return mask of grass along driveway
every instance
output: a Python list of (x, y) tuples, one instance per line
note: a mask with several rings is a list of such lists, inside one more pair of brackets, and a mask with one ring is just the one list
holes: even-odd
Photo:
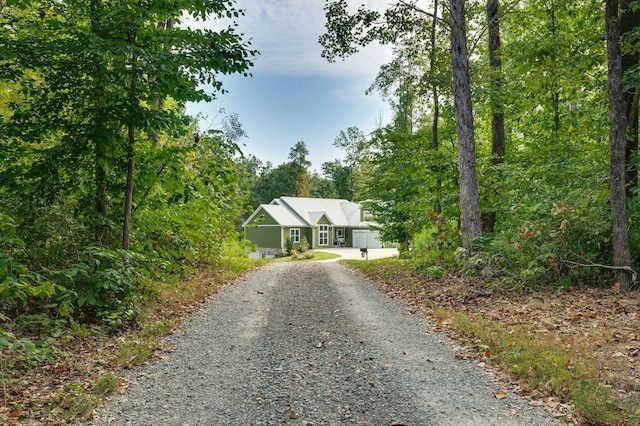
[(557, 410), (557, 415), (577, 425), (640, 425), (640, 294), (627, 294), (605, 289), (569, 289), (558, 291), (539, 291), (526, 294), (513, 292), (487, 280), (450, 275), (434, 278), (418, 273), (401, 260), (383, 260), (371, 262), (347, 262), (352, 266), (362, 270), (367, 276), (381, 283), (381, 289), (391, 297), (404, 299), (412, 312), (432, 318), (435, 324), (469, 347), (470, 351), (457, 355), (464, 358), (475, 358), (477, 362), (503, 376), (513, 389), (531, 398), (531, 404), (545, 404)]

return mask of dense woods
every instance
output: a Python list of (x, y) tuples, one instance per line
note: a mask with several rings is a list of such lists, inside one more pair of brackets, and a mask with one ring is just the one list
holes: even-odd
[(356, 198), (369, 202), (389, 239), (412, 247), (402, 253), (428, 265), (434, 263), (449, 269), (458, 265), (525, 286), (613, 285), (616, 281), (629, 290), (637, 284), (634, 269), (640, 259), (637, 187), (637, 130), (639, 2), (562, 1), (398, 1), (382, 12), (355, 7), (343, 0), (326, 2), (327, 32), (319, 39), (329, 61), (350, 55), (360, 47), (375, 41), (394, 45), (395, 61), (382, 68), (372, 89), (386, 95), (395, 109), (395, 121), (372, 135), (368, 148), (375, 177)]
[(278, 166), (241, 153), (242, 117), (227, 115), (218, 129), (201, 134), (196, 119), (185, 114), (186, 102), (210, 101), (225, 93), (219, 76), (237, 73), (248, 76), (255, 52), (232, 24), (218, 30), (190, 28), (187, 22), (242, 18), (233, 1), (163, 0), (0, 0), (0, 203), (0, 346), (6, 352), (26, 351), (34, 364), (52, 358), (49, 342), (23, 337), (45, 329), (71, 328), (90, 323), (115, 331), (138, 318), (140, 305), (157, 294), (158, 284), (186, 277), (196, 266), (219, 264), (225, 257), (244, 257), (247, 248), (239, 224), (260, 204), (282, 196), (343, 198), (363, 203), (373, 214), (384, 240), (398, 245), (401, 257), (420, 270), (476, 273), (512, 290), (553, 289), (589, 286), (636, 289), (640, 255), (640, 207), (638, 185), (638, 99), (640, 95), (640, 0), (403, 0), (390, 2), (387, 9), (378, 12), (345, 0), (326, 1), (326, 32), (319, 41), (329, 62), (345, 57), (374, 42), (393, 45), (394, 60), (382, 66), (368, 91), (382, 95), (394, 109), (393, 121), (366, 135), (355, 126), (341, 131), (332, 142), (345, 155), (311, 172), (305, 141), (293, 142), (288, 160)]
[(194, 120), (183, 113), (187, 101), (210, 101), (221, 91), (220, 74), (248, 73), (254, 52), (231, 25), (218, 31), (188, 28), (182, 21), (240, 17), (241, 12), (233, 8), (233, 2), (167, 1), (0, 1), (0, 88), (1, 104), (0, 145), (0, 315), (6, 325), (0, 336), (0, 346), (20, 347), (11, 331), (27, 322), (76, 321), (120, 327), (135, 318), (143, 297), (154, 292), (153, 280), (163, 280), (198, 262), (214, 262), (228, 251), (241, 250), (235, 223), (247, 197), (235, 160), (242, 131), (234, 115), (226, 117), (223, 128), (200, 135)]

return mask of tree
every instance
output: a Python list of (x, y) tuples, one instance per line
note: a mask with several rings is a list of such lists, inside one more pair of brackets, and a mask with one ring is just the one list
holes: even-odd
[[(480, 220), (478, 186), (477, 182), (473, 117), (466, 35), (464, 0), (451, 0), (449, 4), (450, 49), (453, 78), (454, 103), (458, 136), (459, 164), (460, 204), (463, 239), (466, 248), (471, 249), (472, 240), (480, 236), (482, 232)], [(365, 45), (375, 40), (385, 43), (397, 40), (398, 33), (405, 37), (416, 28), (424, 28), (425, 24), (424, 17), (440, 18), (417, 7), (415, 3), (400, 1), (393, 5), (385, 11), (383, 21), (380, 13), (360, 7), (355, 15), (350, 16), (346, 10), (348, 6), (344, 0), (330, 2), (325, 7), (327, 21), (326, 25), (327, 33), (320, 37), (320, 42), (323, 46), (323, 56), (332, 61), (336, 57), (344, 57), (356, 52), (359, 45)]]
[(635, 0), (620, 0), (620, 23), (621, 37), (625, 45), (623, 49), (621, 63), (625, 89), (623, 94), (626, 107), (627, 126), (626, 173), (627, 197), (631, 199), (638, 185), (638, 144), (639, 114), (640, 82), (632, 77), (640, 67), (640, 49), (633, 47), (636, 43), (639, 36), (636, 32), (640, 26), (640, 4)]
[(365, 194), (366, 190), (364, 183), (371, 171), (371, 144), (366, 134), (356, 126), (352, 126), (345, 130), (341, 130), (335, 139), (333, 145), (338, 148), (342, 149), (346, 155), (342, 160), (334, 162), (333, 166), (328, 165), (325, 174), (329, 173), (332, 177), (336, 186), (336, 190), (341, 194), (339, 198), (361, 201), (366, 198)]
[(400, 257), (408, 257), (409, 249), (414, 233), (418, 231), (423, 224), (419, 218), (421, 211), (416, 205), (423, 188), (421, 173), (416, 173), (416, 169), (421, 169), (422, 152), (417, 149), (421, 142), (420, 138), (408, 132), (399, 131), (397, 125), (390, 125), (385, 128), (377, 130), (373, 135), (372, 142), (375, 148), (372, 158), (372, 173), (367, 180), (367, 200), (363, 203), (372, 213), (375, 221), (381, 225), (380, 233), (383, 240), (399, 243), (399, 249)]
[[(122, 202), (122, 248), (129, 249), (133, 201), (137, 145), (140, 140), (154, 138), (162, 131), (180, 131), (186, 129), (183, 108), (187, 101), (209, 101), (215, 96), (202, 88), (207, 84), (216, 92), (223, 89), (218, 74), (247, 73), (253, 53), (232, 26), (216, 31), (208, 29), (196, 30), (180, 27), (180, 19), (188, 15), (200, 19), (238, 16), (242, 13), (225, 1), (199, 2), (184, 0), (168, 3), (156, 0), (146, 2), (94, 1), (44, 2), (37, 10), (26, 5), (24, 11), (4, 14), (0, 44), (6, 60), (0, 72), (0, 78), (18, 84), (25, 102), (17, 104), (7, 125), (8, 134), (15, 139), (34, 144), (48, 141), (52, 153), (69, 155), (68, 160), (61, 168), (72, 166), (80, 173), (88, 162), (94, 171), (94, 205), (100, 222), (106, 223), (110, 203), (119, 198), (107, 193), (107, 181), (124, 177), (126, 182)], [(170, 22), (175, 25), (157, 25), (158, 22)], [(57, 137), (61, 143), (52, 143)]]
[(605, 13), (607, 45), (608, 73), (608, 93), (610, 108), (610, 174), (609, 178), (614, 264), (618, 269), (618, 278), (623, 289), (630, 290), (634, 284), (631, 268), (631, 261), (626, 210), (626, 183), (625, 179), (626, 151), (626, 110), (622, 85), (622, 58), (620, 42), (621, 35), (619, 9), (619, 0), (607, 0)]
[(351, 166), (345, 165), (339, 160), (335, 160), (332, 162), (324, 162), (321, 167), (323, 174), (328, 177), (332, 184), (334, 196), (331, 198), (337, 198), (350, 200), (354, 200), (354, 170)]
[(333, 181), (319, 174), (319, 173), (315, 171), (309, 175), (309, 196), (313, 198), (341, 198), (336, 191), (336, 187)]
[[(487, 14), (489, 46), (489, 58), (491, 70), (491, 82), (490, 95), (492, 120), (491, 129), (492, 142), (491, 155), (491, 164), (494, 168), (503, 163), (505, 152), (505, 134), (504, 113), (501, 99), (504, 91), (502, 72), (501, 45), (499, 19), (500, 4), (499, 0), (487, 0)], [(490, 211), (485, 210), (481, 216), (483, 231), (489, 233), (494, 231), (496, 219), (496, 211), (494, 209)], [(496, 190), (493, 184), (492, 189)]]
[(304, 142), (299, 140), (291, 149), (289, 155), (291, 171), (295, 184), (295, 193), (297, 197), (309, 197), (310, 194), (309, 189), (309, 180), (308, 169), (311, 163), (307, 158), (309, 152)]
[(464, 6), (464, 0), (450, 0), (451, 49), (454, 93), (454, 106), (456, 114), (456, 125), (458, 140), (458, 156), (460, 195), (460, 205), (463, 240), (464, 247), (471, 251), (473, 239), (477, 238), (482, 235), (480, 216), (478, 188), (476, 169), (476, 162), (473, 115), (466, 35), (466, 24)]

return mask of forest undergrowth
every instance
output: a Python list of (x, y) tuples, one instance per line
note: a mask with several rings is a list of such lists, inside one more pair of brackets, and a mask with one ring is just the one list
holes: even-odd
[(0, 353), (2, 381), (0, 405), (0, 424), (40, 425), (45, 424), (69, 424), (88, 418), (104, 396), (116, 392), (127, 392), (127, 385), (120, 377), (123, 370), (152, 362), (160, 357), (159, 352), (163, 347), (160, 338), (171, 333), (185, 316), (201, 307), (203, 303), (215, 295), (224, 284), (263, 262), (258, 260), (240, 259), (229, 259), (216, 266), (202, 265), (185, 279), (176, 282), (158, 283), (156, 293), (144, 302), (137, 319), (125, 328), (110, 331), (104, 327), (77, 324), (58, 328), (41, 327), (23, 331), (18, 337), (33, 341), (54, 340), (48, 347), (48, 356), (41, 360), (33, 359), (34, 350)]

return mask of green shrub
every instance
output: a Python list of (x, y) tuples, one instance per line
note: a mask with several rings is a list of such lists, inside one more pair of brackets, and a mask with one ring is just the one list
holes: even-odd
[(60, 297), (77, 311), (75, 315), (87, 320), (97, 320), (111, 327), (120, 327), (135, 315), (137, 302), (140, 297), (140, 279), (138, 267), (145, 259), (141, 256), (129, 251), (109, 249), (98, 245), (87, 246), (80, 254), (81, 258), (74, 264), (68, 268), (52, 273), (52, 279), (59, 283), (63, 284), (68, 291)]
[(306, 252), (296, 253), (295, 252), (292, 256), (292, 260), (307, 260), (312, 259), (315, 257), (314, 253), (307, 251)]
[(289, 236), (286, 240), (285, 245), (286, 250), (289, 255), (291, 255), (293, 254), (295, 249), (295, 245), (293, 241)]
[(303, 253), (308, 251), (310, 247), (310, 245), (306, 237), (304, 236), (302, 236), (302, 237), (299, 244), (298, 245), (297, 250)]

